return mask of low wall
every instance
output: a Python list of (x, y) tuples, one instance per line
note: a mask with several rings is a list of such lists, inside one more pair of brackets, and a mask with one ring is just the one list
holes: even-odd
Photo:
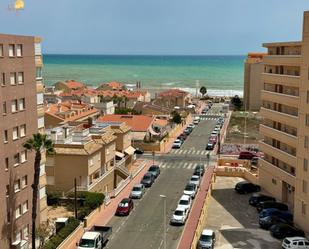
[(77, 242), (76, 239), (82, 237), (82, 236), (84, 232), (84, 225), (82, 222), (65, 240), (56, 248), (59, 249), (65, 249), (69, 248), (70, 245)]
[(236, 177), (240, 177), (246, 179), (246, 180), (255, 184), (259, 184), (259, 181), (258, 174), (254, 174), (250, 172), (247, 168), (241, 167), (236, 167), (221, 166), (217, 166), (215, 170), (216, 176)]

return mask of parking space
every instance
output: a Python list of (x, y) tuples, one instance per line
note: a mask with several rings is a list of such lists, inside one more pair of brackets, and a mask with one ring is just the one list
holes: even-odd
[(260, 229), (258, 223), (258, 214), (255, 208), (250, 206), (248, 202), (250, 195), (239, 195), (233, 190), (236, 183), (243, 180), (242, 178), (228, 177), (217, 177), (212, 194), (211, 200), (209, 206), (207, 218), (204, 227), (209, 229), (213, 229), (216, 233), (217, 238), (215, 248), (218, 249), (281, 249), (281, 241), (273, 238), (268, 231)]

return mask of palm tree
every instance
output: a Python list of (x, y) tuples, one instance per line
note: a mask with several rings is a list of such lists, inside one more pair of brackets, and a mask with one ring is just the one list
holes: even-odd
[(24, 148), (31, 151), (33, 150), (35, 151), (34, 172), (34, 178), (32, 186), (33, 197), (32, 202), (32, 249), (35, 249), (36, 227), (37, 208), (38, 190), (39, 186), (40, 170), (41, 156), (44, 151), (48, 154), (53, 154), (54, 150), (52, 140), (48, 139), (47, 135), (38, 133), (37, 134), (33, 134), (33, 137), (27, 140), (23, 145)]

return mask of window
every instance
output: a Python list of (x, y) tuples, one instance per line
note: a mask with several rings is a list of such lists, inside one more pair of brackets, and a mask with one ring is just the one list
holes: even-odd
[(40, 117), (39, 119), (38, 117), (38, 128), (43, 128), (44, 126), (44, 117)]
[(38, 79), (42, 79), (42, 67), (36, 67), (36, 78)]
[(21, 98), (20, 100), (19, 98), (19, 110), (24, 110), (25, 108), (25, 98)]
[(303, 164), (303, 169), (304, 171), (308, 171), (308, 160), (305, 158), (304, 157)]
[(309, 91), (307, 89), (307, 102), (309, 105)]
[(9, 197), (10, 190), (10, 186), (8, 185), (6, 185), (6, 197)]
[(302, 214), (305, 215), (306, 215), (306, 204), (303, 200), (302, 202)]
[(4, 56), (3, 49), (3, 44), (0, 44), (0, 57), (3, 57)]
[(18, 242), (16, 241), (20, 242), (21, 240), (21, 230), (17, 230), (19, 231), (15, 231), (15, 241)]
[(9, 57), (14, 57), (15, 55), (15, 45), (13, 44), (9, 44)]
[(28, 240), (29, 236), (29, 225), (26, 225), (23, 229), (23, 238), (24, 240)]
[(10, 84), (12, 85), (16, 85), (16, 73), (14, 72), (12, 73), (10, 73)]
[(27, 212), (28, 210), (28, 201), (25, 201), (22, 206), (22, 212), (23, 214)]
[(27, 161), (27, 151), (25, 150), (24, 152), (23, 150), (20, 154), (20, 159), (21, 163), (23, 163)]
[(26, 136), (26, 125), (24, 124), (25, 125), (21, 125), (20, 128), (20, 137), (22, 137)]
[(93, 158), (89, 158), (91, 159), (88, 159), (88, 165), (91, 166), (95, 163), (93, 163)]
[(20, 179), (19, 179), (15, 181), (14, 186), (14, 192), (16, 193), (20, 191)]
[(22, 46), (22, 44), (17, 44), (16, 49), (16, 53), (17, 57), (22, 57), (23, 53)]
[(18, 153), (14, 155), (14, 166), (18, 166), (20, 162), (20, 157), (19, 153)]
[(6, 85), (5, 74), (6, 73), (1, 73), (1, 77), (0, 80), (1, 82), (1, 86), (5, 86)]
[(6, 130), (4, 130), (4, 143), (7, 143), (8, 141), (8, 131)]
[(306, 126), (309, 126), (309, 114), (306, 114), (306, 123), (305, 121)]
[(18, 72), (18, 78), (17, 76), (18, 84), (23, 84), (24, 82), (24, 73), (22, 72)]
[(22, 177), (21, 183), (21, 187), (24, 188), (26, 187), (28, 183), (27, 180), (27, 175), (26, 175)]
[(277, 183), (276, 179), (272, 178), (272, 182), (275, 186)]
[(11, 109), (12, 113), (13, 113), (17, 112), (18, 108), (17, 110), (17, 100), (15, 99), (16, 100), (12, 100), (11, 103)]
[(14, 127), (13, 130), (13, 140), (17, 140), (18, 138), (18, 127)]
[(40, 189), (39, 193), (40, 199), (44, 199), (42, 198), (46, 197), (46, 187), (45, 186), (41, 188)]
[(9, 157), (5, 158), (5, 170), (8, 171), (9, 167), (9, 158), (7, 158)]
[(38, 93), (37, 96), (37, 104), (40, 105), (38, 104), (43, 104), (43, 93)]
[(16, 208), (15, 213), (15, 218), (19, 218), (21, 215), (21, 205), (20, 205)]
[(42, 164), (40, 167), (40, 176), (42, 176), (46, 173), (45, 168), (45, 164)]
[(6, 102), (3, 102), (3, 115), (6, 115), (7, 113)]
[(305, 193), (307, 193), (307, 181), (303, 180), (302, 185), (302, 191)]
[(304, 148), (308, 149), (309, 145), (309, 137), (307, 136), (305, 136), (304, 139)]

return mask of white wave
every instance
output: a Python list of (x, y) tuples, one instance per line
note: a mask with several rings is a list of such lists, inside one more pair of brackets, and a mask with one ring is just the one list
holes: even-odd
[[(243, 97), (243, 90), (239, 90), (225, 89), (207, 89), (207, 94), (211, 96), (233, 96), (238, 95), (239, 97)], [(185, 91), (189, 92), (194, 95), (196, 94), (196, 89), (194, 88), (179, 88)], [(198, 94), (200, 94), (199, 91), (198, 89)]]

